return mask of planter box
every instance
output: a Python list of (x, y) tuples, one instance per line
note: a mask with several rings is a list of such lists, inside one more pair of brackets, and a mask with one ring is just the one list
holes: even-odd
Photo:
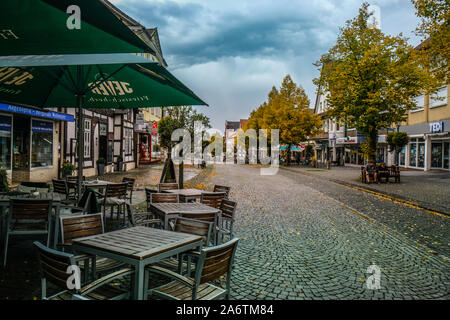
[(105, 171), (105, 164), (97, 164), (98, 174), (99, 176), (104, 175)]

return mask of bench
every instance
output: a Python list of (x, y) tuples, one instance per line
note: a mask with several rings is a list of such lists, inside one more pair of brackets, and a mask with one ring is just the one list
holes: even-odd
[(394, 178), (394, 181), (400, 183), (400, 168), (397, 166), (392, 165), (392, 166), (389, 167), (389, 173), (388, 182), (391, 177)]

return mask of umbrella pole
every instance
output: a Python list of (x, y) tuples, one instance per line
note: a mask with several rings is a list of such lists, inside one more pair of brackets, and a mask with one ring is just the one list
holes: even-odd
[(77, 122), (78, 130), (77, 144), (78, 162), (78, 167), (77, 188), (77, 203), (81, 198), (82, 184), (84, 160), (84, 138), (83, 103), (83, 94), (76, 94), (77, 99), (78, 111), (78, 124)]

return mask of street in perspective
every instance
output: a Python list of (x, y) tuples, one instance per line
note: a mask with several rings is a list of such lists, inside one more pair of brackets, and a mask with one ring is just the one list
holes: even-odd
[[(449, 97), (450, 5), (447, 0), (352, 1), (239, 1), (69, 0), (1, 0), (0, 11), (0, 306), (12, 300), (145, 300), (150, 305), (172, 301), (166, 315), (211, 318), (225, 316), (282, 316), (279, 303), (296, 300), (299, 307), (303, 300), (450, 300), (450, 104)], [(186, 300), (203, 301), (186, 304)]]

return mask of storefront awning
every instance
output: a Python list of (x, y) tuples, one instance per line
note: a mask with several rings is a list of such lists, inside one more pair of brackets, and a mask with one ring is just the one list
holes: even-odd
[(0, 112), (3, 111), (28, 115), (33, 117), (37, 117), (49, 119), (65, 121), (70, 122), (74, 122), (74, 116), (72, 115), (51, 111), (47, 111), (28, 108), (12, 105), (0, 103)]

